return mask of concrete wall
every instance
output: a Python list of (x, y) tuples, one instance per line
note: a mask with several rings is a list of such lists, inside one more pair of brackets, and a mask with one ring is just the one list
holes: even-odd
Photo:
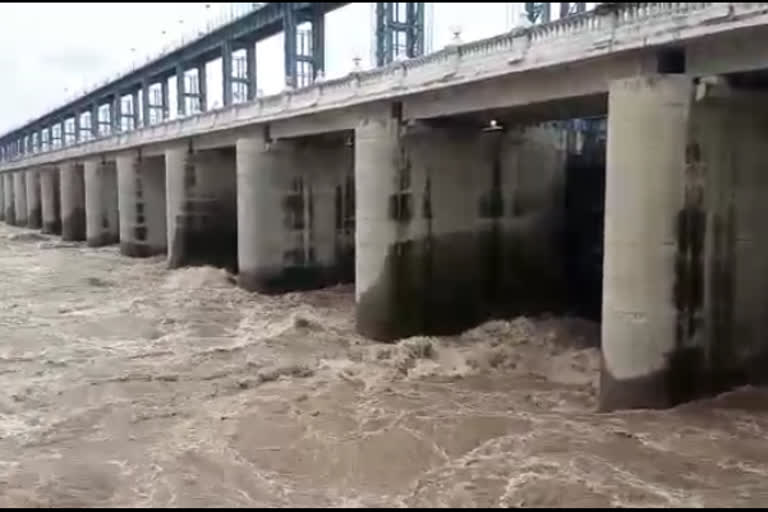
[(82, 163), (68, 162), (60, 165), (60, 197), (62, 228), (62, 240), (69, 241), (86, 241), (85, 188), (83, 167)]
[(168, 255), (169, 266), (173, 268), (185, 265), (208, 264), (225, 267), (237, 271), (237, 204), (235, 147), (203, 151), (195, 151), (188, 147), (181, 146), (167, 150), (165, 155), (166, 169), (167, 215), (169, 248)]
[(166, 253), (166, 224), (165, 164), (163, 157), (143, 157), (139, 151), (118, 155), (117, 160), (120, 244), (121, 253), (128, 256), (143, 257)]
[(347, 280), (351, 277), (351, 250), (348, 227), (345, 234), (343, 218), (346, 191), (352, 190), (347, 184), (352, 164), (352, 147), (345, 144), (345, 138), (328, 139), (284, 140), (268, 143), (258, 138), (237, 140), (238, 256), (241, 286), (247, 289), (268, 292), (313, 288)]
[(20, 226), (27, 226), (26, 186), (26, 178), (25, 171), (18, 171), (13, 174), (13, 185), (14, 191), (13, 195), (14, 199), (15, 219), (15, 225)]
[(53, 166), (47, 168), (43, 168), (40, 172), (41, 200), (42, 232), (48, 234), (61, 234), (60, 180), (59, 170)]
[(40, 187), (40, 179), (38, 169), (26, 170), (26, 195), (27, 217), (27, 224), (29, 228), (38, 229), (42, 228), (42, 219)]
[(116, 163), (113, 161), (109, 162), (102, 159), (95, 159), (84, 162), (85, 201), (86, 207), (86, 239), (89, 246), (94, 247), (118, 243), (119, 237), (118, 189)]
[(355, 172), (357, 194), (356, 273), (357, 325), (360, 332), (375, 339), (390, 340), (420, 333), (448, 333), (460, 331), (491, 316), (531, 312), (556, 311), (562, 307), (565, 283), (559, 247), (562, 221), (562, 191), (564, 183), (564, 134), (551, 126), (488, 133), (464, 128), (417, 128), (402, 136), (396, 120), (379, 118), (366, 121), (356, 131)]

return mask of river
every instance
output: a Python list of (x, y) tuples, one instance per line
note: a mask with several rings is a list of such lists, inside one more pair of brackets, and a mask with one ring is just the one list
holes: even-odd
[(168, 270), (162, 258), (132, 259), (120, 256), (116, 247), (91, 249), (2, 224), (0, 232), (0, 506), (136, 507), (251, 506), (569, 506), (762, 506), (768, 503), (768, 391), (750, 387), (669, 410), (595, 414), (599, 369), (598, 326), (575, 318), (523, 318), (490, 322), (456, 337), (412, 338), (393, 344), (373, 343), (354, 334), (354, 292), (349, 286), (275, 296), (246, 293), (222, 270), (206, 267)]

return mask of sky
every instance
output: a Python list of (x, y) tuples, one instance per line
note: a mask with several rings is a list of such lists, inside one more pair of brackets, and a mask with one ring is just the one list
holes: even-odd
[[(179, 40), (185, 33), (187, 38), (217, 21), (236, 14), (235, 10), (247, 8), (247, 4), (219, 3), (0, 3), (0, 102), (0, 134), (39, 116), (77, 96), (85, 89), (127, 70)], [(518, 25), (523, 11), (523, 3), (427, 3), (427, 50), (438, 50), (453, 39), (453, 31), (458, 27), (463, 42), (494, 36)], [(372, 67), (373, 3), (355, 3), (326, 14), (326, 74), (328, 78), (342, 76), (353, 69), (355, 57), (359, 57), (363, 68)], [(257, 44), (257, 83), (263, 94), (279, 93), (285, 84), (283, 65), (283, 34), (280, 33)], [(221, 59), (207, 65), (209, 102), (216, 104), (221, 98)]]

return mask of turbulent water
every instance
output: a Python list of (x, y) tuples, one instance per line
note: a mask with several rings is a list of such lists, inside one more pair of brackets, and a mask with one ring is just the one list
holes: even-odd
[(393, 345), (371, 343), (353, 333), (353, 289), (344, 287), (274, 297), (242, 292), (224, 271), (206, 267), (167, 271), (163, 259), (139, 260), (119, 256), (116, 248), (89, 249), (2, 225), (0, 235), (0, 506), (719, 506), (764, 505), (768, 500), (768, 392), (750, 388), (664, 412), (594, 413), (599, 362), (596, 326), (576, 319), (519, 319), (490, 322), (455, 338), (410, 338)]

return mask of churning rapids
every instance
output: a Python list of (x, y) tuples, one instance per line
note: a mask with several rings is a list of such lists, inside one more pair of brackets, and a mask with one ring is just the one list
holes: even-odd
[(636, 506), (709, 506), (764, 505), (768, 500), (768, 392), (749, 388), (663, 412), (594, 413), (599, 365), (596, 326), (574, 319), (519, 319), (491, 322), (456, 337), (407, 339), (392, 345), (371, 343), (353, 333), (353, 289), (344, 287), (278, 296), (262, 296), (239, 290), (224, 271), (206, 267), (168, 271), (162, 258), (139, 260), (119, 256), (116, 248), (90, 249), (3, 225), (0, 237), (0, 506)]

